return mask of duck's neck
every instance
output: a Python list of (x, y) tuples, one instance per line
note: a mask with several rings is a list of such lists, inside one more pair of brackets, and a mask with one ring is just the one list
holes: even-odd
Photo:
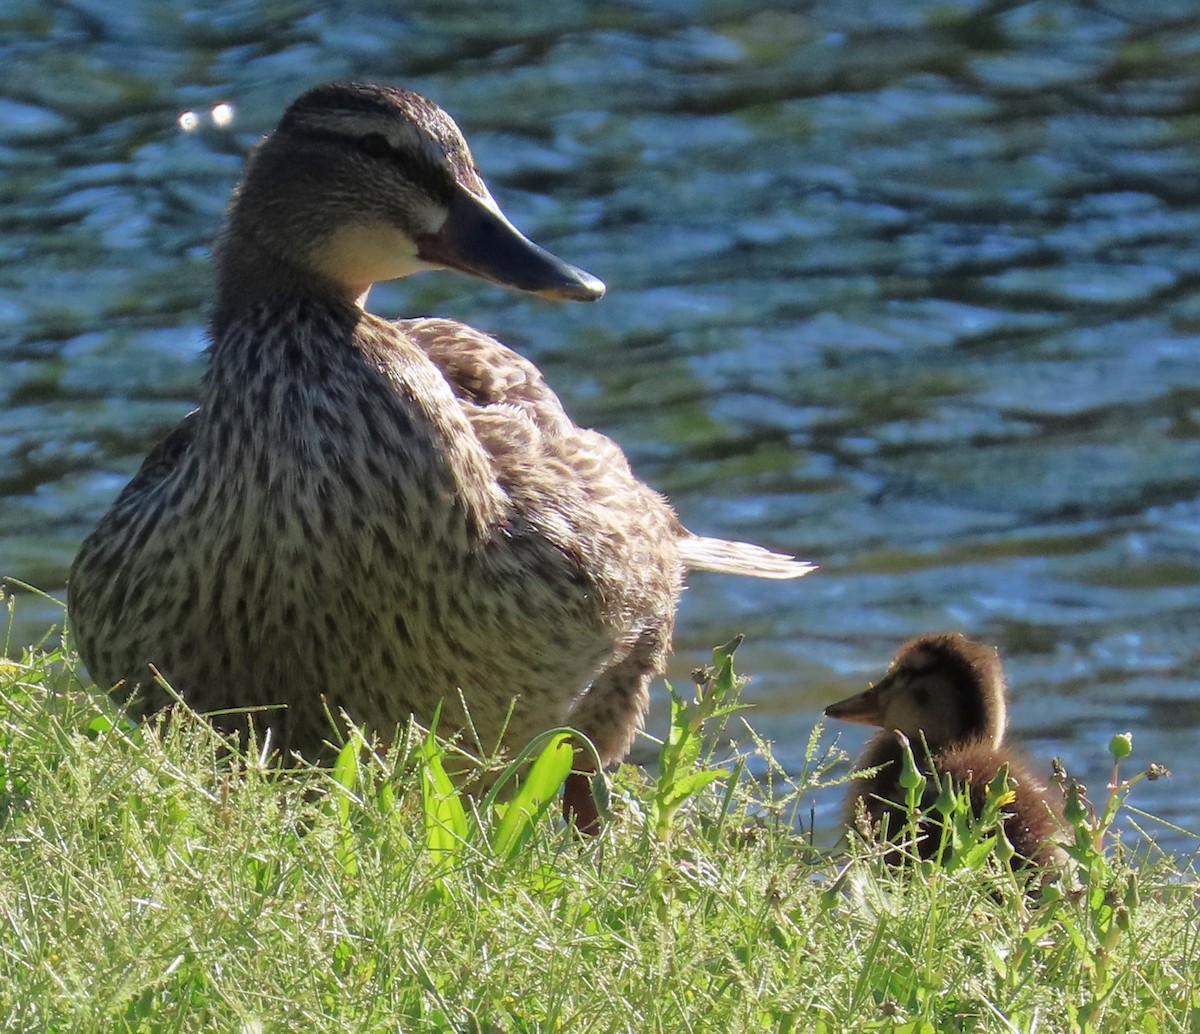
[[(909, 741), (915, 755), (919, 760), (924, 757), (927, 749), (929, 754), (935, 756), (948, 749), (969, 743), (984, 742), (994, 749), (1001, 747), (1004, 735), (1003, 716), (999, 717), (999, 726), (995, 725), (996, 715), (982, 710), (977, 714), (971, 713), (971, 721), (958, 728), (934, 730), (918, 729), (904, 730), (903, 733)], [(895, 744), (896, 756), (900, 756), (898, 730), (883, 729), (872, 742)], [(890, 745), (879, 749), (888, 752), (892, 749)], [(871, 764), (883, 763), (878, 761)]]
[(325, 390), (346, 364), (354, 368), (359, 328), (365, 314), (355, 298), (334, 282), (278, 255), (249, 234), (242, 234), (227, 229), (216, 250), (217, 299), (211, 318), (209, 360), (201, 392), (202, 407), (208, 414), (233, 412), (241, 417), (271, 413), (280, 407), (289, 408), (283, 396), (289, 390), (305, 399)]
[(280, 312), (290, 310), (303, 303), (349, 314), (365, 302), (366, 293), (350, 289), (263, 243), (255, 233), (233, 222), (222, 234), (215, 253), (217, 297), (211, 320), (213, 340), (219, 341), (230, 324), (252, 312), (270, 308)]

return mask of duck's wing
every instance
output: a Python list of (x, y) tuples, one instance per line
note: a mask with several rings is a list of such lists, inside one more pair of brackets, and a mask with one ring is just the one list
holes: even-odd
[(131, 674), (110, 661), (121, 631), (118, 617), (127, 589), (119, 576), (130, 556), (139, 550), (159, 520), (165, 504), (164, 488), (187, 459), (197, 424), (193, 410), (154, 447), (92, 533), (83, 542), (69, 572), (69, 607), (78, 647), (95, 680), (110, 685)]
[(197, 409), (190, 412), (151, 450), (141, 465), (130, 485), (134, 485), (158, 480), (176, 469), (187, 452), (195, 433)]
[(435, 319), (402, 321), (398, 327), (421, 348), (446, 379), (489, 462), (491, 475), (511, 504), (512, 521), (506, 532), (506, 549), (528, 539), (521, 527), (535, 529), (531, 539), (551, 543), (551, 558), (570, 557), (596, 587), (597, 598), (609, 600), (632, 636), (639, 621), (659, 620), (667, 627), (683, 574), (676, 544), (688, 534), (665, 499), (635, 476), (619, 446), (605, 436), (574, 424), (536, 366), (488, 335), (458, 323)]
[(813, 571), (814, 565), (749, 543), (693, 535), (683, 526), (663, 498), (635, 477), (621, 448), (606, 436), (574, 425), (536, 365), (493, 338), (464, 324), (442, 319), (401, 320), (399, 327), (420, 346), (439, 369), (470, 415), (475, 432), (501, 468), (540, 452), (540, 461), (568, 465), (596, 504), (602, 503), (615, 516), (623, 512), (631, 521), (654, 521), (677, 540), (678, 556), (686, 570), (704, 570), (773, 579), (792, 579)]
[(467, 325), (446, 319), (426, 318), (398, 321), (397, 326), (418, 345), (438, 368), (456, 396), (462, 401), (480, 407), (507, 407), (550, 434), (569, 434), (578, 430), (567, 415), (558, 397), (547, 384), (541, 372), (534, 364), (494, 338)]
[(148, 454), (131, 480), (124, 486), (98, 528), (85, 543), (81, 556), (90, 547), (96, 547), (114, 537), (111, 533), (116, 529), (126, 529), (132, 525), (146, 526), (148, 514), (156, 517), (164, 502), (161, 496), (164, 486), (187, 459), (197, 427), (198, 408), (187, 414)]
[[(401, 321), (397, 325), (415, 342), (438, 368), (462, 405), (482, 443), (500, 467), (525, 463), (534, 458), (567, 465), (576, 477), (588, 482), (593, 491), (603, 492), (606, 486), (613, 492), (646, 493), (665, 506), (665, 501), (635, 477), (620, 446), (602, 434), (575, 425), (535, 364), (489, 335), (456, 321), (433, 318)], [(679, 534), (687, 534), (679, 524)]]

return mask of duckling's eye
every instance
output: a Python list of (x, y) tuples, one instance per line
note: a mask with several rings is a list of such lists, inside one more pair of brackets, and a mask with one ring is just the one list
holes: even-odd
[(380, 158), (389, 156), (393, 151), (387, 137), (380, 133), (369, 133), (362, 138), (360, 145), (365, 153), (370, 156)]

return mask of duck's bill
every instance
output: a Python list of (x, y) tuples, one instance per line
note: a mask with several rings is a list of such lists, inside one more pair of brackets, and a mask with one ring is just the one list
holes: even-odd
[(825, 710), (825, 715), (831, 718), (860, 724), (881, 725), (883, 721), (883, 714), (880, 706), (879, 695), (876, 689), (872, 688), (828, 706)]
[(447, 219), (439, 232), (417, 238), (418, 257), (425, 262), (469, 273), (494, 282), (556, 300), (595, 301), (605, 294), (604, 283), (586, 272), (563, 261), (523, 236), (493, 204), (459, 187), (450, 205)]

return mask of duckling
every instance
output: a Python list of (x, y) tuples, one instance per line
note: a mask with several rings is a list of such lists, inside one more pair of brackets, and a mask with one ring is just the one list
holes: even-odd
[[(245, 732), (245, 708), (281, 752), (324, 757), (332, 712), (385, 734), (413, 715), (427, 724), (441, 705), (441, 733), (472, 725), (485, 747), (519, 748), (540, 731), (567, 723), (589, 736), (605, 764), (624, 758), (648, 707), (648, 682), (664, 668), (685, 571), (701, 569), (783, 579), (807, 574), (812, 565), (753, 545), (697, 536), (685, 529), (665, 499), (635, 477), (618, 445), (598, 433), (575, 426), (536, 366), (482, 331), (445, 319), (382, 320), (364, 307), (371, 284), (433, 268), (451, 269), (554, 300), (595, 301), (604, 283), (530, 242), (502, 215), (451, 116), (415, 92), (341, 81), (299, 96), (249, 159), (215, 252), (217, 292), (199, 405), (155, 448), (84, 543), (69, 574), (69, 612), (81, 654), (96, 681), (119, 689), (136, 715), (166, 706), (170, 699), (151, 676), (152, 665), (188, 703), (223, 727)], [(586, 779), (570, 790), (587, 824)]]
[[(861, 770), (883, 766), (877, 774), (856, 779), (851, 785), (846, 812), (847, 825), (854, 827), (860, 800), (874, 828), (886, 817), (893, 835), (904, 823), (905, 790), (900, 784), (902, 744), (897, 732), (908, 738), (916, 763), (926, 773), (949, 777), (958, 787), (969, 783), (972, 803), (978, 815), (984, 804), (986, 787), (1005, 764), (1016, 796), (1006, 807), (1005, 833), (1022, 861), (1045, 867), (1061, 857), (1057, 838), (1063, 826), (1060, 807), (1018, 754), (1004, 744), (1007, 716), (1005, 677), (997, 650), (956, 633), (922, 635), (901, 647), (883, 679), (865, 691), (829, 706), (824, 713), (831, 718), (883, 727), (869, 742), (855, 767)], [(936, 832), (922, 841), (922, 855), (930, 856), (938, 845)], [(930, 807), (938, 791), (930, 783), (922, 807)]]

